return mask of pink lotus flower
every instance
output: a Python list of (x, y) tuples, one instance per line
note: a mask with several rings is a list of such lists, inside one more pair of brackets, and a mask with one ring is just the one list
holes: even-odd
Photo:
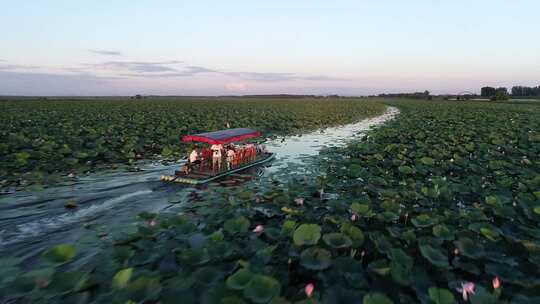
[(459, 249), (457, 248), (455, 248), (453, 252), (455, 256), (458, 256), (460, 253)]
[(73, 178), (77, 175), (73, 172), (70, 172), (68, 175), (69, 178)]
[(492, 283), (494, 289), (499, 289), (501, 286), (501, 282), (500, 280), (497, 276), (493, 278)]
[(461, 288), (457, 288), (457, 291), (462, 293), (462, 294), (464, 301), (467, 301), (470, 294), (475, 294), (475, 284), (472, 282), (466, 282), (461, 284)]
[(148, 221), (148, 225), (153, 227), (154, 226), (158, 223), (157, 222), (154, 218)]
[(312, 297), (314, 290), (315, 287), (313, 283), (310, 283), (306, 285), (304, 289), (305, 292), (307, 297), (310, 298)]
[(262, 225), (257, 225), (254, 230), (252, 231), (258, 235), (262, 234), (264, 231), (264, 226)]
[(356, 213), (352, 213), (351, 217), (351, 221), (353, 221), (353, 222), (357, 220), (358, 219), (358, 215)]
[(304, 203), (304, 198), (298, 197), (300, 198), (297, 198), (294, 200), (297, 205), (302, 206)]

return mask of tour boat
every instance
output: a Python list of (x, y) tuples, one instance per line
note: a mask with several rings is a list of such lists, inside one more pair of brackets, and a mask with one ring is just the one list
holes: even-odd
[[(177, 170), (173, 175), (163, 175), (160, 179), (166, 182), (172, 182), (197, 185), (204, 184), (247, 169), (268, 162), (274, 158), (276, 154), (265, 151), (258, 151), (255, 155), (249, 159), (233, 165), (228, 165), (225, 158), (222, 159), (221, 166), (216, 168), (211, 159), (203, 160), (201, 164), (197, 164), (190, 166), (189, 172), (185, 173)], [(212, 132), (203, 133), (191, 135), (186, 135), (181, 140), (185, 142), (198, 142), (213, 145), (226, 145), (262, 136), (261, 132), (246, 128), (236, 128)]]

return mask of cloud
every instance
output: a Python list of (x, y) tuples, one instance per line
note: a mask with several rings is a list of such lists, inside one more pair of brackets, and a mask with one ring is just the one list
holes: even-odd
[(338, 81), (347, 80), (347, 79), (321, 75), (315, 76), (304, 76), (293, 73), (289, 73), (285, 72), (281, 73), (272, 72), (268, 73), (262, 72), (222, 72), (222, 74), (240, 78), (246, 80), (261, 82), (269, 82), (292, 81), (296, 80), (315, 81)]
[(191, 73), (195, 74), (202, 73), (218, 73), (219, 71), (212, 69), (207, 68), (198, 66), (186, 66), (185, 69), (186, 69)]
[(341, 81), (348, 80), (350, 79), (334, 77), (321, 75), (317, 75), (319, 76), (311, 76), (301, 77), (299, 78), (303, 80), (314, 81)]
[(0, 71), (0, 95), (25, 95), (29, 96), (34, 95), (101, 95), (107, 94), (116, 95), (115, 87), (110, 85), (112, 78), (108, 77), (103, 77), (87, 74), (60, 74), (46, 73), (22, 72)]
[(117, 51), (107, 50), (96, 50), (90, 49), (89, 52), (100, 55), (115, 56), (122, 56), (122, 53)]
[(163, 63), (121, 62), (104, 62), (102, 66), (128, 70), (130, 73), (121, 73), (122, 76), (151, 78), (192, 77), (202, 74), (209, 74), (222, 75), (245, 80), (265, 82), (275, 82), (301, 79), (302, 78), (292, 73), (275, 73), (253, 72), (231, 72), (208, 68), (200, 66), (184, 66), (180, 68), (175, 68), (167, 66)]
[(308, 81), (330, 81), (347, 80), (345, 79), (322, 75), (310, 76), (305, 76), (288, 72), (267, 72), (233, 71), (228, 71), (192, 65), (186, 65), (183, 61), (172, 60), (168, 61), (110, 61), (94, 64), (82, 64), (94, 70), (107, 70), (115, 72), (120, 76), (131, 77), (154, 78), (194, 77), (201, 74), (208, 74), (221, 75), (248, 81), (263, 82), (280, 82), (301, 80)]
[(186, 66), (181, 69), (174, 69), (170, 72), (160, 73), (124, 73), (120, 76), (136, 77), (153, 78), (161, 78), (184, 77), (192, 77), (198, 74), (209, 73), (219, 73), (218, 71), (202, 67), (196, 66)]
[(222, 74), (234, 77), (237, 77), (246, 80), (256, 81), (271, 82), (288, 81), (297, 79), (294, 73), (276, 73), (254, 72), (222, 72)]
[(226, 91), (233, 92), (244, 92), (246, 91), (248, 87), (246, 83), (234, 82), (232, 83), (227, 83), (225, 86)]
[[(41, 67), (37, 66), (28, 65), (10, 64), (0, 64), (0, 70), (10, 70), (8, 71), (15, 70), (29, 70), (38, 69)], [(5, 62), (4, 60), (0, 60), (0, 61)]]
[(159, 61), (155, 62), (135, 61), (107, 61), (102, 63), (92, 64), (82, 64), (85, 66), (93, 69), (104, 70), (110, 70), (124, 73), (128, 72), (129, 73), (140, 74), (153, 73), (176, 72), (179, 70), (172, 66), (183, 63), (180, 61), (172, 60), (170, 61)]

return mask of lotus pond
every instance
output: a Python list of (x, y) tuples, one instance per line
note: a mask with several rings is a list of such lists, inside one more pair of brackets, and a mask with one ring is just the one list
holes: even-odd
[(293, 99), (271, 98), (177, 98), (154, 97), (142, 99), (106, 98), (39, 100), (28, 99), (0, 100), (0, 188), (32, 186), (36, 188), (46, 185), (62, 182), (69, 173), (78, 174), (125, 165), (129, 169), (135, 168), (142, 160), (177, 159), (185, 156), (188, 146), (180, 142), (181, 135), (198, 132), (219, 130), (229, 127), (251, 127), (262, 131), (268, 136), (298, 134), (323, 127), (350, 123), (363, 118), (380, 114), (385, 110), (383, 105), (350, 98), (345, 99), (329, 98), (301, 98)]
[(139, 213), (140, 224), (128, 233), (112, 233), (103, 239), (98, 254), (81, 259), (85, 249), (81, 244), (59, 244), (43, 252), (39, 261), (24, 263), (16, 257), (3, 258), (0, 280), (4, 297), (20, 302), (105, 303), (364, 303), (540, 303), (540, 106), (531, 105), (421, 101), (382, 101), (400, 108), (401, 113), (397, 118), (340, 148), (327, 149), (317, 156), (306, 159), (304, 164), (293, 164), (257, 182), (226, 188), (215, 187), (198, 193), (190, 203), (159, 214)]

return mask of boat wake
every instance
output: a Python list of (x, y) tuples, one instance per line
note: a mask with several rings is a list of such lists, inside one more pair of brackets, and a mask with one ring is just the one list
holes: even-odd
[(81, 222), (95, 216), (101, 212), (109, 210), (114, 205), (134, 197), (152, 193), (152, 190), (142, 190), (137, 192), (128, 193), (106, 200), (100, 204), (93, 204), (88, 207), (80, 209), (74, 212), (63, 213), (57, 216), (39, 219), (39, 220), (16, 225), (14, 231), (8, 231), (6, 230), (0, 231), (0, 248), (8, 245), (22, 241), (29, 238), (37, 237), (72, 224)]

